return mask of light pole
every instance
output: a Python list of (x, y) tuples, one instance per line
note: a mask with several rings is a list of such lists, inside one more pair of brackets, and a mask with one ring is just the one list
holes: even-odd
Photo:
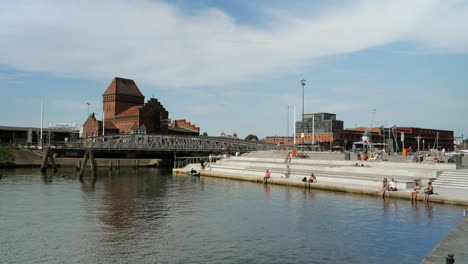
[(89, 118), (89, 108), (91, 104), (89, 102), (85, 103), (87, 104), (87, 118)]
[(290, 125), (289, 119), (290, 113), (289, 115), (290, 106), (288, 106), (287, 109), (287, 136), (285, 141), (286, 143), (286, 139), (289, 143), (289, 123)]
[(303, 80), (300, 80), (302, 87), (302, 132), (301, 136), (304, 135), (304, 137), (302, 137), (302, 150), (304, 153), (304, 141), (305, 133), (304, 116), (304, 89), (306, 80), (305, 79), (301, 79)]

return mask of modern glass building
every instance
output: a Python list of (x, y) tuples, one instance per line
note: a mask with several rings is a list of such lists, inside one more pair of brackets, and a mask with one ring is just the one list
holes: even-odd
[[(330, 113), (310, 113), (308, 114), (304, 114), (304, 123), (302, 123), (302, 120), (296, 122), (296, 133), (318, 133), (316, 134), (323, 133), (340, 133), (343, 129), (343, 121), (339, 120), (336, 120), (336, 114)], [(314, 132), (312, 127), (315, 127)]]

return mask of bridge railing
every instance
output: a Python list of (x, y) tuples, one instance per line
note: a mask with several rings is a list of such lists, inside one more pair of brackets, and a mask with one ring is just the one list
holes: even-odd
[(201, 136), (197, 137), (181, 136), (155, 135), (146, 135), (126, 134), (122, 135), (114, 135), (86, 138), (70, 142), (62, 147), (74, 149), (84, 148), (116, 150), (143, 150), (174, 151), (204, 151), (223, 152), (228, 145), (231, 152), (239, 151), (244, 152), (259, 150), (271, 150), (276, 149), (276, 145), (268, 143), (216, 137), (205, 137)]

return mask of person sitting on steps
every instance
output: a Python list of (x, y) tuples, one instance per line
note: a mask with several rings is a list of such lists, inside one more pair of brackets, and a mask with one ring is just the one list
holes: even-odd
[[(287, 169), (285, 173), (284, 178), (289, 178), (291, 171), (290, 167), (289, 166), (288, 164)], [(284, 176), (280, 177), (283, 178), (283, 177)]]

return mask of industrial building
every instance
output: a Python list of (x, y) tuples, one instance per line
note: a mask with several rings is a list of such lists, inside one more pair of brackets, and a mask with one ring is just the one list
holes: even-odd
[(366, 134), (370, 142), (386, 144), (386, 147), (391, 151), (401, 151), (401, 149), (410, 147), (415, 150), (443, 149), (450, 151), (454, 149), (454, 131), (411, 127), (405, 127), (395, 126), (387, 128), (383, 127), (376, 127), (370, 128), (364, 127), (347, 129), (343, 129), (344, 122), (336, 119), (336, 114), (330, 113), (311, 113), (309, 114), (304, 114), (304, 122), (300, 121), (296, 121), (296, 135), (295, 133), (296, 144), (304, 145), (305, 148), (312, 149), (336, 150), (345, 149), (351, 149), (355, 143), (362, 142), (362, 137)]
[[(40, 145), (40, 134), (41, 128), (35, 127), (24, 127), (4, 126), (0, 126), (0, 145), (30, 146), (36, 146)], [(48, 146), (56, 146), (64, 144), (65, 142), (75, 140), (79, 138), (79, 129), (75, 127), (69, 126), (65, 126), (57, 127), (53, 126), (48, 128), (43, 128), (42, 135), (42, 144)]]

